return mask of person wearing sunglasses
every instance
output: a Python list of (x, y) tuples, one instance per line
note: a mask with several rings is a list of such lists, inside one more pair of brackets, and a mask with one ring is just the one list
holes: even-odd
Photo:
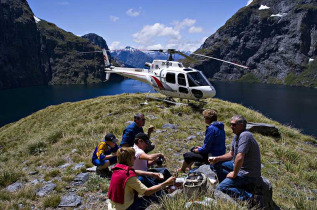
[[(144, 133), (143, 129), (146, 120), (143, 114), (139, 113), (134, 115), (134, 122), (129, 125), (124, 129), (121, 144), (120, 142), (120, 147), (133, 147), (134, 143), (135, 136), (139, 133), (141, 132)], [(148, 136), (150, 139), (151, 134), (154, 130), (154, 127), (150, 127), (148, 130)]]
[(261, 162), (260, 151), (259, 146), (256, 140), (253, 136), (252, 133), (246, 130), (246, 126), (247, 122), (245, 118), (241, 115), (237, 115), (232, 117), (231, 121), (230, 126), (232, 130), (235, 135), (232, 142), (230, 152), (218, 157), (214, 157), (212, 164), (217, 174), (220, 183), (217, 187), (217, 190), (219, 190), (238, 200), (251, 201), (253, 195), (244, 188), (244, 186), (249, 185), (254, 185), (260, 180), (261, 174)]

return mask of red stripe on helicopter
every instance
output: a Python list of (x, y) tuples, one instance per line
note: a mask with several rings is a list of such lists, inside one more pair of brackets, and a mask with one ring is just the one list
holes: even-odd
[(162, 84), (156, 77), (152, 76), (152, 77), (155, 81), (157, 85), (160, 89), (165, 89)]

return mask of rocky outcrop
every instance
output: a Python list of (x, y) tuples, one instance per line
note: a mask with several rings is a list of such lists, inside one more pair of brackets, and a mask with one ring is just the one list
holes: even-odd
[(47, 80), (41, 67), (40, 58), (40, 36), (37, 29), (33, 13), (25, 0), (0, 0), (0, 30), (1, 28), (0, 37), (0, 89), (8, 88), (23, 87), (33, 85), (38, 85), (45, 84)]
[(59, 28), (53, 24), (35, 17), (26, 0), (1, 0), (0, 13), (0, 89), (23, 87), (35, 85), (60, 84), (81, 84), (96, 83), (104, 81), (105, 77), (103, 58), (101, 54), (87, 54), (79, 52), (87, 52), (101, 49), (89, 41)]
[(81, 37), (87, 39), (91, 42), (98, 46), (102, 49), (104, 49), (109, 50), (108, 46), (106, 42), (102, 37), (98, 35), (93, 33), (88, 33), (90, 34), (87, 34)]
[(53, 24), (42, 20), (36, 24), (40, 33), (41, 39), (41, 61), (45, 73), (49, 79), (48, 83), (52, 85), (57, 84), (82, 84), (102, 82), (105, 78), (103, 59), (102, 55), (98, 53), (81, 53), (84, 52), (88, 52), (95, 51), (100, 49), (88, 40), (74, 35), (59, 28)]
[(259, 81), (270, 83), (281, 83), (294, 85), (317, 86), (317, 60), (315, 59), (317, 55), (317, 3), (313, 0), (254, 0), (251, 4), (241, 9), (220, 28), (217, 32), (210, 36), (196, 53), (198, 53), (247, 65), (250, 69), (245, 70), (238, 67), (210, 59), (192, 64), (195, 68), (200, 69), (210, 78), (217, 80), (237, 80), (252, 75)]

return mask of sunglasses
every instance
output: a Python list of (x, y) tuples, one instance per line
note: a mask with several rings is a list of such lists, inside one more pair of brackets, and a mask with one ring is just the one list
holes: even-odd
[(139, 119), (139, 120), (143, 121), (147, 121), (146, 120), (144, 117), (143, 119)]
[(238, 123), (230, 123), (230, 126), (235, 127), (237, 124)]

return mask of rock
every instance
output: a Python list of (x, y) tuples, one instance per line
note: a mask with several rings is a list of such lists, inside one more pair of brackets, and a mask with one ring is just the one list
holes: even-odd
[(163, 129), (178, 129), (178, 126), (175, 124), (174, 124), (167, 123), (163, 125), (162, 128)]
[(92, 166), (94, 167), (88, 168), (85, 170), (88, 172), (96, 172), (96, 170), (97, 166)]
[(74, 178), (73, 183), (76, 187), (77, 186), (81, 185), (86, 182), (89, 178), (90, 174), (89, 176), (89, 173), (81, 173), (79, 174)]
[(148, 118), (154, 120), (152, 119), (157, 119), (157, 117), (153, 115), (147, 115)]
[(27, 174), (31, 175), (35, 175), (38, 174), (38, 171), (31, 171)]
[(41, 197), (42, 197), (48, 194), (55, 189), (56, 185), (57, 184), (51, 183), (47, 183), (49, 184), (45, 184), (43, 187), (42, 186), (36, 194), (37, 195)]
[(203, 132), (197, 132), (196, 134), (200, 136), (202, 136), (206, 134)]
[(212, 171), (209, 164), (203, 164), (205, 165), (201, 165), (197, 170), (196, 168), (195, 172), (202, 172), (200, 173), (206, 174), (204, 175), (208, 178), (216, 179), (216, 173)]
[(189, 141), (197, 138), (196, 136), (190, 136), (186, 139)]
[(134, 122), (132, 121), (129, 121), (125, 122), (125, 124), (132, 124)]
[(214, 193), (214, 195), (215, 199), (219, 199), (226, 203), (230, 203), (235, 205), (238, 206), (238, 203), (232, 198), (228, 195), (224, 193), (219, 190), (215, 190)]
[(15, 192), (22, 188), (23, 186), (23, 184), (19, 182), (16, 182), (10, 185), (6, 188), (9, 192)]
[(60, 201), (59, 207), (76, 207), (80, 205), (81, 203), (81, 197), (76, 195), (75, 193), (71, 193), (67, 195), (66, 195), (61, 198), (61, 203)]
[(317, 142), (306, 141), (305, 144), (311, 145), (315, 147), (317, 147)]
[(63, 169), (68, 167), (72, 164), (69, 163), (68, 163), (58, 166), (58, 168)]
[(78, 150), (77, 149), (73, 149), (72, 152), (73, 153), (77, 152)]
[(31, 185), (35, 185), (41, 182), (37, 179), (35, 179), (29, 183), (33, 184)]
[(312, 192), (316, 194), (317, 194), (317, 189), (313, 189)]
[(71, 169), (76, 170), (80, 169), (86, 166), (85, 165), (84, 163), (80, 163), (76, 165)]
[(278, 137), (280, 137), (280, 134), (278, 130), (275, 126), (269, 124), (263, 123), (247, 123), (246, 130), (251, 131), (249, 132), (254, 132), (259, 133), (263, 135)]
[(158, 133), (162, 133), (167, 131), (163, 130), (158, 129), (154, 132)]

